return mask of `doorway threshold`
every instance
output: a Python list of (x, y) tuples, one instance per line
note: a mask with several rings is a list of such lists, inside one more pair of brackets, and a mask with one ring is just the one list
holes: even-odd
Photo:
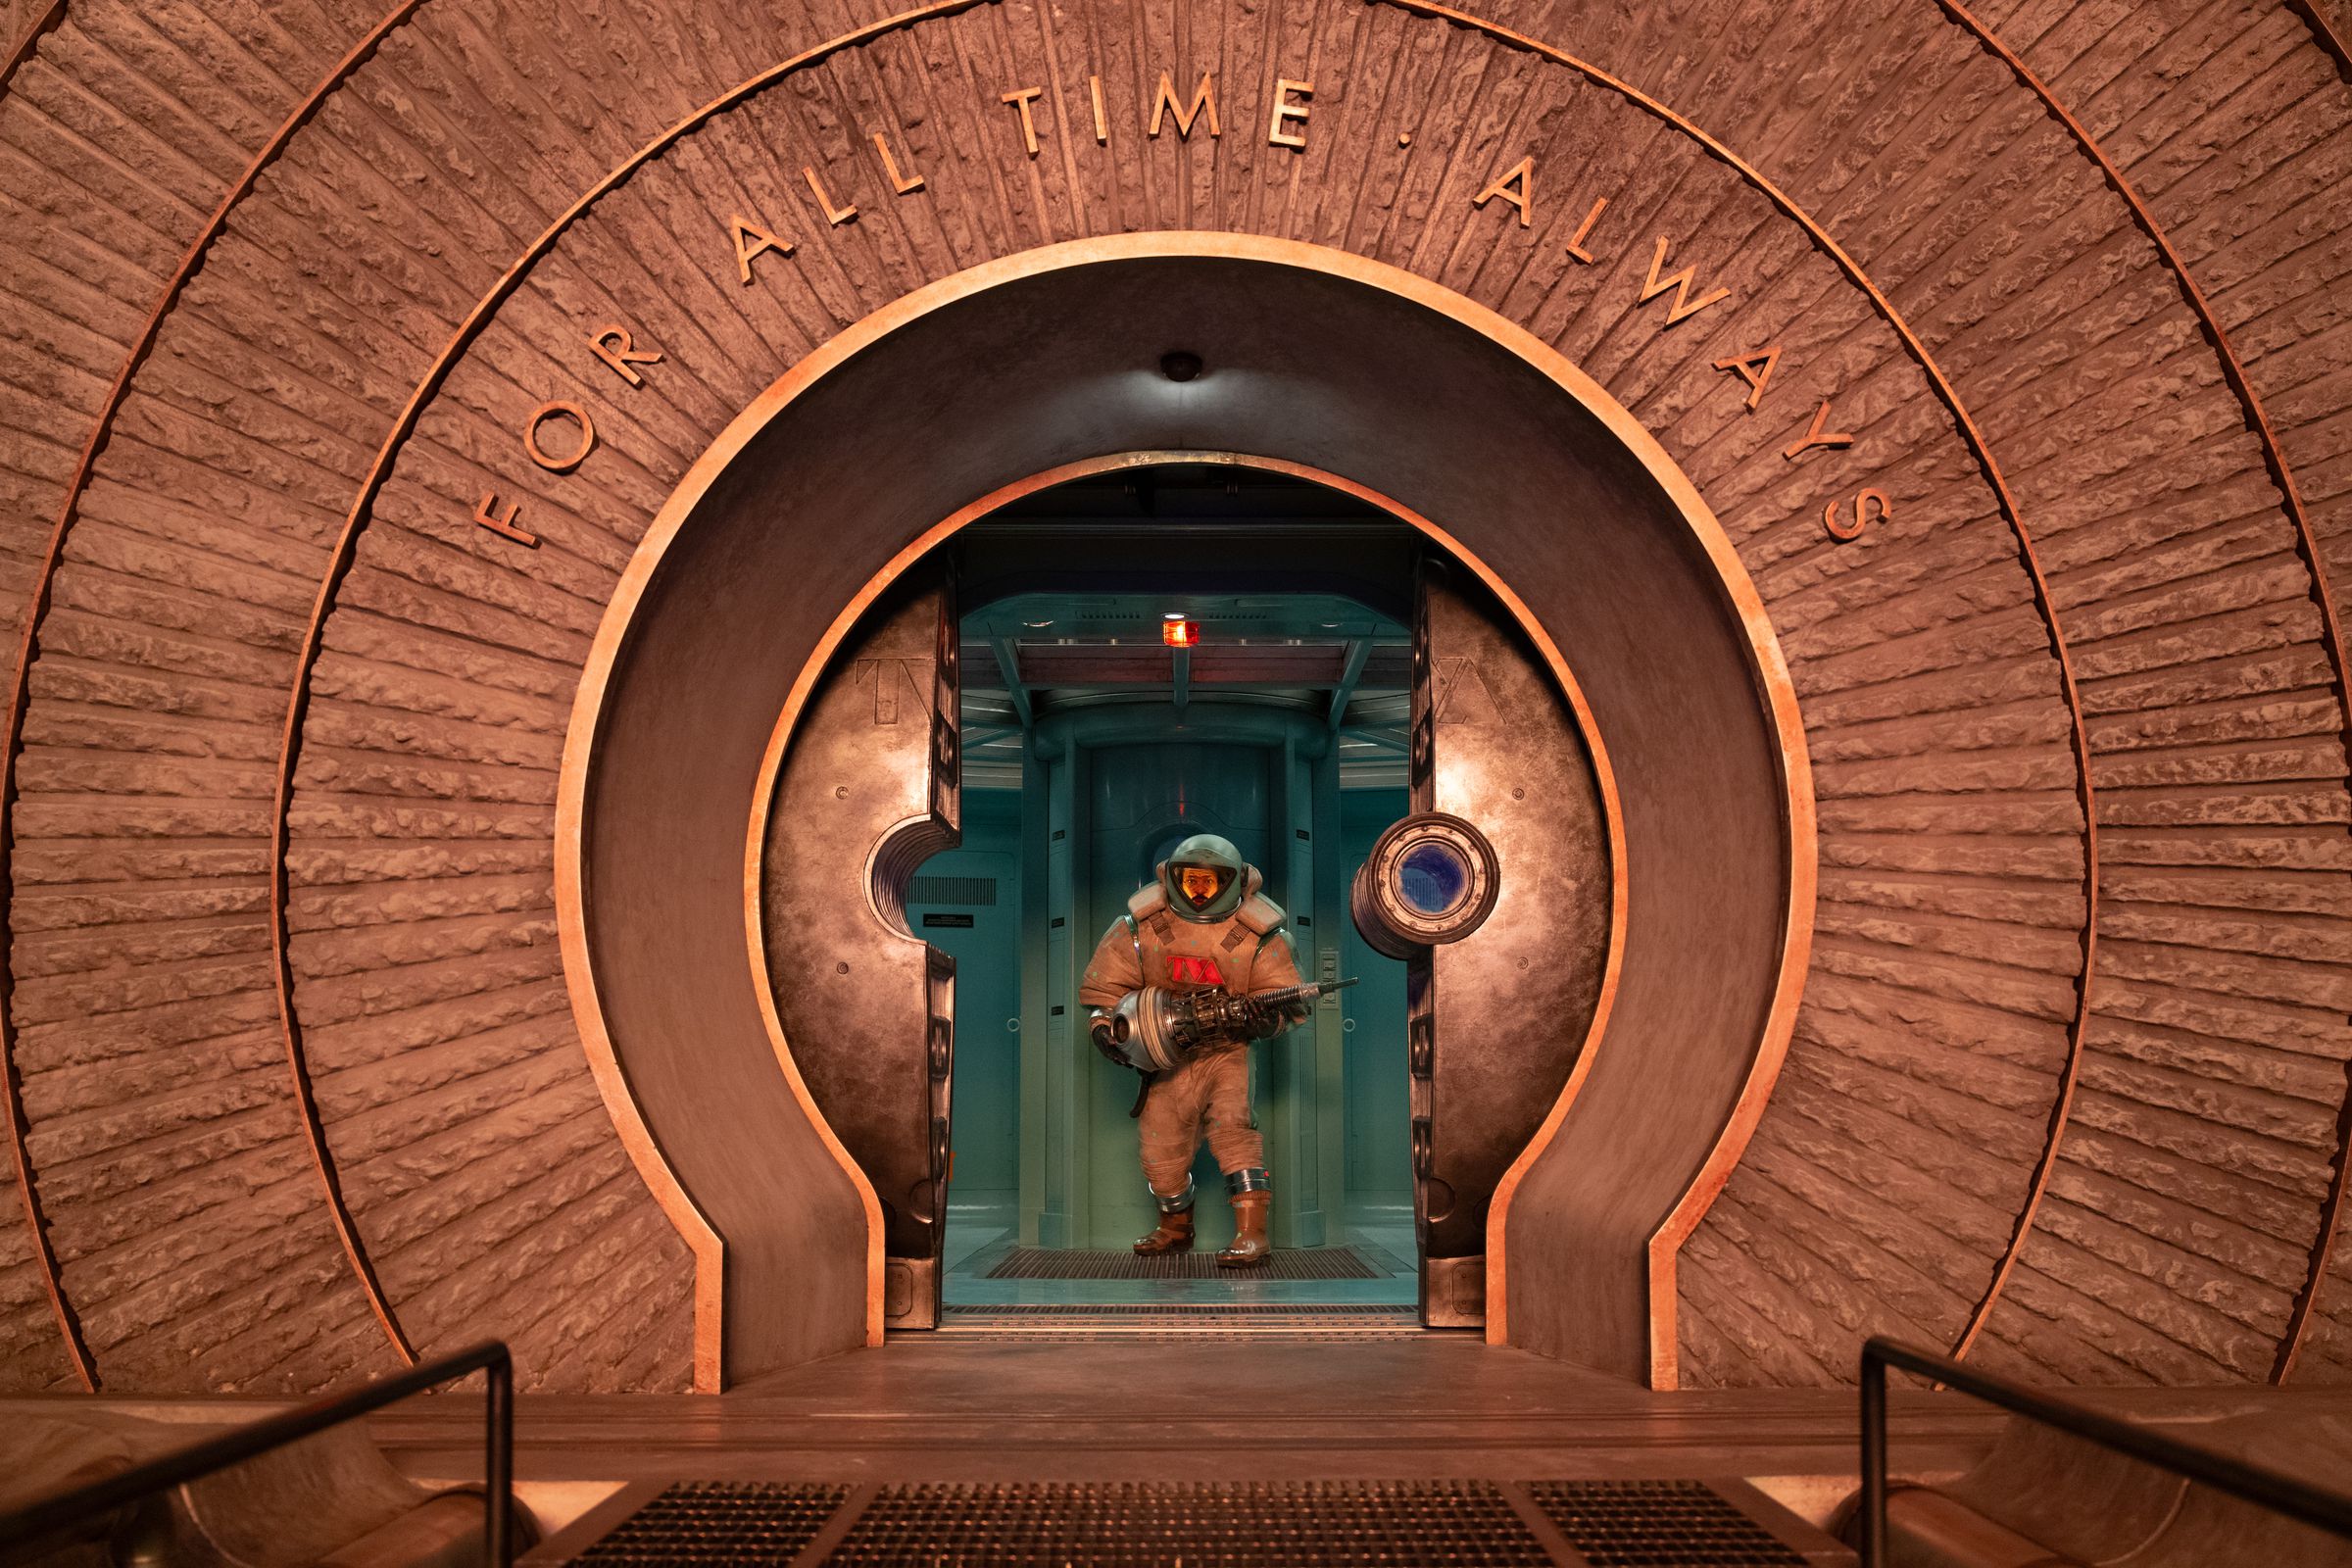
[(1400, 1339), (1427, 1335), (1414, 1306), (1390, 1303), (1294, 1303), (1259, 1301), (1202, 1302), (1008, 1303), (997, 1304), (948, 1303), (934, 1336), (1050, 1338), (1113, 1336), (1224, 1335)]
[(1379, 1280), (1396, 1271), (1345, 1246), (1310, 1249), (1281, 1249), (1245, 1271), (1223, 1267), (1212, 1252), (1197, 1251), (1140, 1254), (1131, 1250), (1063, 1250), (1012, 1247), (980, 1276), (985, 1279), (1088, 1280), (1209, 1280), (1246, 1281)]
[(1345, 1246), (1276, 1250), (1268, 1263), (1246, 1269), (1218, 1268), (1210, 1251), (1143, 1258), (1126, 1250), (1070, 1250), (1022, 1248), (1009, 1229), (985, 1239), (968, 1236), (963, 1247), (950, 1247), (942, 1289), (948, 1312), (1017, 1309), (1033, 1323), (1041, 1313), (1104, 1314), (1122, 1323), (1158, 1310), (1183, 1323), (1198, 1323), (1232, 1309), (1237, 1321), (1261, 1321), (1287, 1314), (1302, 1318), (1339, 1310), (1344, 1317), (1366, 1309), (1417, 1318), (1419, 1272), (1409, 1259), (1360, 1234)]

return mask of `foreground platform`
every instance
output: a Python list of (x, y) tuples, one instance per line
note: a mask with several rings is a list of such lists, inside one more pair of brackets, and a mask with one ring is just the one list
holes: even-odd
[[(911, 1335), (764, 1379), (721, 1396), (522, 1395), (516, 1403), (516, 1490), (545, 1531), (560, 1531), (632, 1484), (682, 1480), (879, 1486), (1032, 1483), (1514, 1483), (1698, 1479), (1746, 1483), (1818, 1525), (1854, 1492), (1858, 1472), (1857, 1402), (1852, 1389), (1656, 1393), (1458, 1333), (1064, 1333)], [(2193, 1440), (2328, 1483), (2352, 1459), (2352, 1391), (2239, 1388), (2081, 1390), (2083, 1403), (2188, 1430)], [(426, 1483), (479, 1479), (481, 1399), (465, 1392), (422, 1397), (373, 1418), (368, 1430), (401, 1472)], [(1956, 1394), (1898, 1388), (1889, 1426), (1896, 1471), (1927, 1479), (1964, 1471), (1990, 1449), (2004, 1417)], [(97, 1399), (0, 1400), (0, 1412), (101, 1410), (199, 1427), (249, 1419), (273, 1404), (249, 1398)]]
[[(725, 1396), (524, 1396), (518, 1401), (517, 1475), (523, 1479), (693, 1477), (843, 1481), (1261, 1480), (1848, 1474), (1856, 1469), (1855, 1397), (1850, 1390), (1657, 1394), (1460, 1334), (1401, 1337), (1274, 1336), (909, 1337), (762, 1380)], [(474, 1401), (454, 1396), (384, 1415), (374, 1427), (381, 1443), (412, 1472), (454, 1474), (473, 1460), (479, 1440)], [(1920, 1394), (1897, 1402), (1898, 1450), (1940, 1468), (1967, 1464), (1990, 1440), (2000, 1418), (1955, 1398)]]

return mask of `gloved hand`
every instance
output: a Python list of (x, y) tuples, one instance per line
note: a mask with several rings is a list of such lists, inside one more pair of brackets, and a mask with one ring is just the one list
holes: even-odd
[(1242, 1019), (1252, 1040), (1267, 1040), (1280, 1033), (1289, 1026), (1290, 1020), (1282, 1010), (1254, 997), (1239, 998)]
[(1099, 1019), (1091, 1026), (1090, 1037), (1098, 1051), (1113, 1064), (1124, 1067), (1131, 1065), (1113, 1041), (1110, 1023), (1105, 1019)]

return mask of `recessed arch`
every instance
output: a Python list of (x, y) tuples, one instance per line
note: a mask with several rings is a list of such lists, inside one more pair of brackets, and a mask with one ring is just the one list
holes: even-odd
[[(1175, 232), (1080, 241), (1023, 253), (922, 288), (848, 328), (773, 384), (699, 459), (643, 538), (601, 622), (573, 712), (560, 780), (558, 887), (568, 984), (601, 1086), (633, 1095), (614, 1109), (650, 1181), (691, 1194), (718, 1230), (764, 1225), (765, 1267), (832, 1223), (863, 1219), (866, 1255), (786, 1324), (716, 1311), (721, 1342), (697, 1354), (727, 1378), (878, 1337), (879, 1256), (873, 1197), (806, 1101), (765, 997), (756, 926), (716, 997), (707, 941), (758, 878), (756, 819), (799, 710), (858, 610), (915, 559), (1036, 474), (1128, 457), (1258, 449), (1252, 461), (1335, 478), (1436, 533), (1500, 594), (1565, 678), (1564, 629), (1609, 673), (1585, 716), (1610, 739), (1627, 804), (1617, 873), (1636, 887), (1614, 954), (1617, 1028), (1647, 1034), (1643, 1052), (1589, 1051), (1579, 1098), (1600, 1095), (1592, 1125), (1618, 1126), (1698, 1044), (1680, 1107), (1620, 1151), (1625, 1189), (1580, 1212), (1601, 1184), (1557, 1192), (1541, 1151), (1510, 1197), (1541, 1193), (1546, 1218), (1528, 1232), (1544, 1251), (1612, 1252), (1618, 1265), (1567, 1270), (1613, 1304), (1603, 1311), (1555, 1266), (1535, 1269), (1515, 1314), (1505, 1272), (1496, 1336), (1644, 1376), (1674, 1292), (1656, 1292), (1648, 1243), (1699, 1175), (1730, 1160), (1787, 1048), (1809, 948), (1815, 871), (1810, 769), (1790, 680), (1758, 594), (1696, 489), (1639, 421), (1573, 365), (1509, 321), (1427, 280), (1336, 250), (1242, 235)], [(732, 1179), (689, 1146), (687, 1101), (716, 1090), (657, 1059), (654, 1040), (725, 1009), (743, 1091), (802, 1116), (808, 1213), (756, 1218), (753, 1191), (705, 1200)], [(707, 743), (723, 727), (728, 739), (693, 770), (733, 791), (730, 826), (664, 847), (661, 872), (601, 823), (653, 803), (688, 735)], [(822, 538), (796, 565), (801, 604), (743, 621), (759, 572)], [(1190, 331), (1212, 368), (1201, 383), (1173, 389), (1153, 371), (1167, 334)], [(755, 1022), (774, 1079), (760, 1092), (747, 1068)], [(751, 673), (723, 695), (693, 683), (740, 661)], [(1547, 1129), (1554, 1146), (1586, 1139), (1569, 1106)], [(1681, 765), (1691, 733), (1717, 738), (1705, 767)], [(600, 921), (600, 900), (628, 908), (632, 938)], [(1715, 966), (1711, 986), (1689, 985), (1687, 956)], [(1385, 374), (1374, 342), (1416, 375)]]
[[(2342, 172), (2327, 162), (2344, 62), (2311, 6), (2163, 23), (2104, 40), (1985, 20), (2065, 103), (2102, 82), (2144, 108), (2074, 146), (2026, 82), (1968, 40), (1948, 6), (1888, 9), (1862, 32), (1818, 16), (1760, 33), (1735, 7), (1618, 25), (1555, 17), (1515, 41), (1457, 17), (1374, 5), (1286, 12), (1122, 45), (1125, 15), (1020, 32), (1017, 13), (924, 10), (808, 48), (856, 20), (767, 8), (710, 55), (608, 43), (604, 28), (509, 32), (514, 68), (535, 80), (578, 83), (610, 111), (555, 121), (483, 99), (479, 142), (433, 136), (434, 109), (471, 81), (463, 8), (380, 3), (275, 35), (279, 70), (252, 70), (256, 40), (223, 24), (233, 113), (189, 137), (211, 86), (190, 93), (184, 56), (105, 47), (120, 17), (53, 0), (18, 6), (0, 84), (24, 152), (8, 183), (22, 205), (15, 254), (35, 268), (69, 256), (70, 300), (23, 290), (12, 430), (62, 448), (41, 474), (15, 473), (17, 555), (40, 569), (18, 605), (43, 666), (11, 721), (29, 739), (4, 760), (21, 956), (1, 987), (0, 1051), (23, 1073), (6, 1180), (47, 1297), (7, 1315), (28, 1376), (96, 1371), (116, 1390), (260, 1386), (244, 1312), (192, 1305), (252, 1285), (254, 1253), (300, 1254), (329, 1303), (263, 1308), (290, 1341), (289, 1388), (478, 1325), (516, 1335), (527, 1364), (554, 1347), (553, 1324), (601, 1326), (643, 1387), (684, 1378), (690, 1268), (607, 1132), (546, 947), (554, 754), (605, 591), (668, 486), (749, 397), (808, 348), (793, 331), (715, 332), (617, 402), (664, 420), (673, 444), (609, 436), (585, 473), (543, 482), (513, 440), (513, 417), (569, 383), (485, 397), (475, 367), (582, 356), (564, 308), (601, 299), (658, 339), (707, 271), (747, 307), (785, 298), (824, 334), (912, 285), (1009, 249), (1108, 227), (1265, 228), (1403, 261), (1544, 330), (1566, 311), (1632, 299), (1658, 226), (1709, 275), (1743, 254), (1729, 243), (1751, 209), (1720, 196), (1687, 147), (1596, 111), (1598, 76), (1569, 85), (1567, 54), (1646, 95), (1765, 173), (1877, 279), (1941, 359), (2034, 531), (2063, 627), (2080, 651), (2096, 820), (2069, 816), (2048, 774), (2034, 841), (1997, 847), (1993, 826), (2033, 808), (2032, 791), (1986, 787), (1911, 835), (1893, 876), (1869, 829), (1894, 814), (1857, 774), (1894, 772), (1897, 749), (1872, 750), (1838, 682), (1855, 670), (1901, 675), (1886, 600), (1856, 603), (1831, 590), (1947, 564), (1994, 530), (1956, 505), (1931, 519), (1917, 482), (1889, 489), (1903, 516), (1849, 546), (1826, 547), (1815, 525), (1826, 494), (1902, 476), (1968, 474), (1931, 422), (1866, 424), (1853, 460), (1735, 466), (1740, 435), (1815, 407), (1790, 378), (1812, 361), (1845, 409), (1905, 403), (1888, 395), (1877, 339), (1829, 368), (1813, 329), (1835, 313), (1791, 296), (1778, 240), (1728, 277), (1735, 301), (1660, 328), (1663, 302), (1558, 338), (1668, 442), (1739, 539), (1788, 646), (1813, 732), (1827, 862), (1815, 965), (1789, 1069), (1755, 1145), (1684, 1253), (1682, 1357), (1696, 1381), (1831, 1382), (1848, 1375), (1856, 1321), (2087, 1379), (2276, 1376), (2302, 1337), (2297, 1379), (2342, 1371), (2343, 1004), (2327, 954), (2303, 942), (2335, 864), (2341, 662), (2299, 609), (2278, 625), (2280, 653), (2256, 690), (2173, 686), (2118, 710), (2136, 644), (2217, 659), (2231, 628), (2209, 590), (2304, 596), (2281, 518), (2232, 508), (2227, 534), (2175, 533), (2192, 504), (2136, 475), (2193, 471), (2253, 503), (2262, 484), (2251, 433), (2119, 468), (2096, 461), (2155, 431), (2145, 409), (2217, 432), (2235, 429), (2220, 380), (2152, 247), (2137, 245), (2093, 143), (2148, 201), (2246, 352), (2248, 385), (2271, 401), (2281, 456), (2325, 466), (2328, 250), (2295, 211)], [(746, 293), (714, 234), (733, 168), (657, 154), (547, 238), (477, 321), (471, 301), (526, 234), (416, 256), (417, 232), (443, 232), (476, 181), (544, 218), (628, 146), (788, 55), (809, 71), (793, 92), (728, 97), (788, 186), (805, 156), (841, 192), (860, 168), (855, 122), (912, 109), (916, 154), (971, 153), (919, 196), (870, 199)], [(500, 1006), (545, 1009), (544, 1073), (521, 1102), (579, 1131), (642, 1266), (625, 1279), (568, 1214), (512, 1228), (481, 1195), (555, 1184), (544, 1146), (477, 1117), (474, 1168), (429, 1178), (448, 1227), (419, 1238), (407, 1171), (439, 1124), (380, 1108), (410, 1094), (425, 1042), (446, 1061), (504, 1060), (514, 1030), (471, 1021), (462, 1044), (421, 1025), (436, 972), (411, 960), (429, 949)], [(1305, 42), (1323, 91), (1309, 154), (1264, 149), (1246, 115), (1222, 141), (1055, 142), (1025, 168), (1000, 70), (1039, 49), (1054, 81), (1081, 84), (1104, 46), (1185, 72), (1211, 36), (1221, 84), (1276, 74)], [(132, 1213), (102, 1200), (90, 1106), (185, 1143), (217, 1102), (146, 1095), (158, 1072), (240, 1073), (297, 1173), (274, 1205), (220, 1206), (205, 1258), (178, 1261), (171, 1216), (222, 1173), (193, 1159), (157, 1177), (173, 1201)], [(191, 972), (146, 973), (157, 940), (207, 941), (218, 914), (190, 906), (183, 869), (198, 853), (268, 900), (270, 949)], [(2014, 719), (2021, 750), (2066, 732), (2023, 701), (1936, 710), (1934, 680), (1895, 680), (1887, 707), (1924, 733), (1911, 765), (1948, 778), (1990, 759), (1968, 743), (1978, 719)], [(281, 760), (266, 814), (228, 768), (176, 768), (219, 845), (163, 822), (148, 761), (113, 748), (124, 713), (159, 751)], [(85, 510), (68, 495), (84, 437), (115, 419), (118, 372), (188, 241), (211, 249), (151, 361), (126, 373), (121, 439), (106, 443)], [(355, 443), (317, 446), (316, 485), (198, 469), (225, 439), (291, 417)], [(520, 909), (430, 929), (400, 867), (462, 856)], [(431, 773), (376, 812), (337, 816), (340, 743), (364, 729)], [(1761, 413), (1738, 413), (1740, 389), (1707, 374), (1710, 330), (1797, 333)], [(494, 758), (433, 699), (429, 683), (529, 669), (529, 701), (507, 700)], [(606, 221), (666, 191), (678, 255), (667, 268), (613, 268)], [(98, 166), (146, 135), (172, 152), (161, 231)], [(147, 692), (83, 702), (74, 662), (96, 633), (147, 653)], [(162, 588), (242, 642), (230, 672), (119, 595)], [(176, 1011), (262, 1020), (292, 1048), (268, 1065), (173, 1031)], [(371, 146), (403, 145), (403, 182), (371, 212), (334, 174), (364, 123)], [(555, 548), (532, 555), (474, 528), (475, 472), (521, 502)], [(1524, 232), (1470, 194), (1535, 147), (1543, 218)], [(456, 843), (435, 814), (448, 780), (511, 809), (497, 847)], [(494, 658), (446, 634), (492, 603), (584, 608), (500, 637)], [(2118, 1172), (2097, 1130), (2154, 1125), (2193, 1094), (2157, 1166)], [(420, 608), (385, 590), (428, 554), (471, 578), (469, 601)], [(1949, 989), (1970, 982), (1962, 942), (1984, 943), (2009, 1007), (1973, 1016)], [(368, 370), (355, 402), (300, 372), (290, 334)], [(58, 923), (69, 897), (136, 899), (153, 921)], [(184, 1269), (191, 1289), (157, 1306), (119, 1260)], [(121, 113), (92, 143), (55, 119), (60, 93)], [(336, 61), (383, 15), (415, 13), (343, 83)], [(236, 405), (172, 398), (192, 362), (238, 389)], [(1611, 201), (1586, 265), (1557, 255), (1592, 198)], [(262, 604), (297, 631), (323, 573), (312, 636), (256, 635), (245, 617)], [(401, 414), (445, 332), (454, 371)], [(136, 971), (144, 995), (93, 1011), (92, 989)], [(705, 406), (685, 383), (724, 363), (744, 371)], [(558, 1356), (548, 1376), (588, 1387), (610, 1364)], [(937, 217), (957, 244), (885, 247)], [(241, 542), (255, 551), (191, 575), (188, 555)], [(1970, 881), (1971, 851), (2002, 853), (1996, 890)], [(279, 731), (289, 688), (309, 689), (306, 731)], [(621, 467), (660, 481), (594, 507)], [(1789, 93), (1725, 97), (1724, 83), (1786, 78)], [(2177, 840), (2188, 869), (2148, 863), (2156, 840)], [(381, 1007), (357, 1018), (341, 995), (364, 984)], [(321, 1075), (318, 1115), (305, 1115), (306, 1059)], [(2051, 355), (2003, 350), (2018, 322)]]

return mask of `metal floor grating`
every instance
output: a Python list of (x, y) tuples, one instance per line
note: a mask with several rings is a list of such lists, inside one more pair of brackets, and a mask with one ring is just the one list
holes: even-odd
[(1526, 1491), (1592, 1568), (1635, 1568), (1639, 1565), (1672, 1564), (1697, 1568), (1802, 1568), (1807, 1559), (1774, 1538), (1705, 1484), (1688, 1481), (1546, 1482), (1530, 1484)]
[(805, 1549), (849, 1497), (850, 1489), (842, 1486), (778, 1486), (761, 1484), (683, 1483), (669, 1487), (582, 1551), (572, 1560), (620, 1568), (651, 1568), (655, 1565), (720, 1568), (785, 1562)]
[(1263, 1263), (1240, 1270), (1218, 1266), (1212, 1250), (1146, 1255), (1123, 1250), (1082, 1250), (1014, 1247), (982, 1277), (994, 1280), (1019, 1279), (1069, 1281), (1234, 1280), (1290, 1281), (1374, 1280), (1387, 1277), (1351, 1247), (1276, 1250)]
[(586, 1521), (529, 1554), (524, 1568), (574, 1562), (609, 1568), (748, 1568), (752, 1563), (796, 1564), (801, 1568), (1519, 1568), (1581, 1563), (1596, 1568), (1774, 1568), (1852, 1561), (1851, 1554), (1752, 1493), (1746, 1494), (1777, 1520), (1771, 1531), (1712, 1488), (1696, 1481), (1494, 1482), (1473, 1480), (1394, 1482), (907, 1484), (859, 1488), (800, 1484), (687, 1484), (668, 1487), (638, 1506), (617, 1497), (602, 1523)]
[(916, 1486), (885, 1488), (825, 1561), (841, 1568), (930, 1568), (940, 1563), (1014, 1568), (1164, 1568), (1177, 1561), (1200, 1568), (1359, 1568), (1419, 1564), (1543, 1568), (1552, 1557), (1493, 1484), (1418, 1483), (1170, 1484)]

